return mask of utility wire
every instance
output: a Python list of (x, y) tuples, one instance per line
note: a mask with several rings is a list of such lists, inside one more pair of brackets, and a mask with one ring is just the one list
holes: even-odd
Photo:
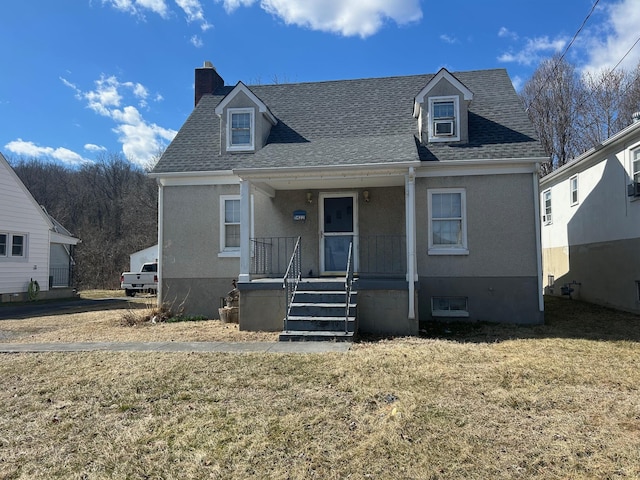
[[(541, 83), (540, 87), (529, 104), (530, 105), (534, 103), (551, 77), (555, 75), (560, 63), (566, 55), (568, 51), (575, 41), (578, 36), (581, 32), (589, 19), (593, 13), (600, 0), (596, 0), (593, 5), (591, 9), (574, 35), (570, 42), (568, 43), (560, 57), (556, 61), (551, 71), (544, 80), (545, 81)], [(528, 106), (526, 110), (528, 112), (529, 108)]]

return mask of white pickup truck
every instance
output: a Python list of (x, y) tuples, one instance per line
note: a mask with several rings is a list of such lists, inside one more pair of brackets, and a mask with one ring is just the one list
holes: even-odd
[(132, 297), (137, 293), (141, 293), (145, 292), (156, 293), (157, 291), (158, 280), (157, 271), (157, 262), (143, 264), (140, 272), (125, 272), (121, 274), (121, 289), (124, 289), (127, 296)]

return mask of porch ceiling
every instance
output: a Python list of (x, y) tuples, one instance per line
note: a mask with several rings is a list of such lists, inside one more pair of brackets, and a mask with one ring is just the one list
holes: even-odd
[(397, 186), (405, 186), (405, 177), (409, 172), (409, 168), (417, 166), (419, 162), (411, 162), (401, 166), (397, 165), (393, 168), (365, 167), (354, 170), (342, 170), (338, 167), (325, 168), (319, 167), (311, 169), (285, 170), (272, 169), (259, 171), (253, 170), (238, 170), (234, 171), (239, 177), (250, 182), (257, 188), (262, 188), (266, 190), (341, 189), (367, 188)]

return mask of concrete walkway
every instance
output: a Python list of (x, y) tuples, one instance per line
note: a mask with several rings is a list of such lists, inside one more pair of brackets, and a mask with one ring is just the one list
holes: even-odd
[(351, 342), (155, 342), (151, 343), (139, 342), (94, 342), (90, 343), (34, 343), (30, 344), (6, 343), (0, 343), (0, 353), (70, 352), (112, 351), (117, 352), (211, 352), (234, 353), (310, 353), (347, 352), (351, 347)]

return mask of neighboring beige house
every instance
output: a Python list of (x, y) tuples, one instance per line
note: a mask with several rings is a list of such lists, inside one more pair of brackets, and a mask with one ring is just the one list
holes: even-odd
[[(534, 324), (543, 322), (538, 179), (539, 163), (547, 159), (507, 74), (503, 69), (451, 73), (444, 68), (435, 74), (309, 83), (248, 86), (241, 82), (229, 87), (209, 62), (195, 71), (195, 108), (152, 172), (159, 184), (160, 301), (184, 305), (187, 313), (217, 316), (219, 301), (231, 288), (231, 280), (238, 280), (241, 329), (302, 331), (322, 329), (397, 334), (418, 334), (420, 322), (457, 319)], [(350, 299), (344, 285), (349, 272), (356, 274)], [(334, 293), (319, 296), (323, 288)], [(290, 280), (283, 281), (288, 268)]]
[(571, 295), (571, 297), (628, 311), (640, 313), (640, 120), (634, 123), (569, 163), (541, 179), (540, 183), (541, 197), (543, 263), (546, 294), (554, 295)]
[(71, 284), (73, 264), (72, 249), (80, 240), (74, 237), (39, 205), (15, 173), (4, 157), (0, 154), (0, 302), (21, 301), (35, 297), (39, 299), (69, 297), (75, 295)]

